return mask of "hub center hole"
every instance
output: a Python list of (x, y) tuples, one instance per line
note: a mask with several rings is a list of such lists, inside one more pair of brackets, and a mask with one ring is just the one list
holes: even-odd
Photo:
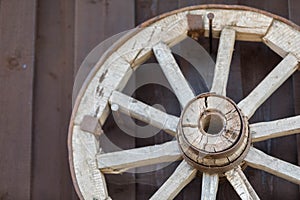
[(213, 114), (208, 114), (204, 116), (201, 120), (201, 125), (203, 129), (207, 134), (216, 135), (220, 133), (223, 129), (225, 125), (224, 122), (224, 120), (222, 118), (219, 114), (211, 113)]

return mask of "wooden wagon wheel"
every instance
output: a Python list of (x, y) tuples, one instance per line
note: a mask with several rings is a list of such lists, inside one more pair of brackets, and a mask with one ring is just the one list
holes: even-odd
[[(205, 5), (186, 8), (160, 16), (141, 25), (141, 29), (134, 30), (115, 43), (99, 61), (85, 82), (74, 107), (69, 133), (69, 148), (70, 162), (73, 179), (76, 189), (82, 199), (110, 199), (106, 186), (104, 173), (119, 173), (131, 168), (183, 159), (181, 163), (159, 190), (154, 193), (151, 199), (173, 199), (196, 175), (197, 171), (203, 172), (202, 179), (202, 199), (215, 199), (218, 187), (219, 177), (224, 175), (242, 199), (259, 199), (240, 167), (244, 163), (251, 167), (265, 171), (300, 185), (300, 167), (270, 156), (251, 146), (252, 143), (269, 139), (298, 133), (300, 129), (300, 120), (299, 116), (268, 122), (263, 122), (249, 125), (248, 120), (262, 103), (294, 72), (298, 69), (298, 63), (300, 59), (300, 33), (298, 27), (285, 19), (259, 10), (239, 6)], [(236, 104), (226, 96), (226, 87), (235, 40), (263, 42), (274, 51), (284, 58), (247, 97)], [(170, 46), (175, 45), (190, 35), (194, 37), (209, 35), (209, 24), (208, 13), (214, 13), (214, 19), (212, 23), (212, 36), (220, 38), (213, 82), (210, 93), (202, 94), (194, 94), (181, 72), (170, 50)], [(102, 154), (99, 150), (98, 136), (101, 132), (101, 128), (110, 112), (111, 105), (121, 111), (161, 129), (174, 136), (177, 140), (158, 145)], [(183, 109), (180, 118), (165, 113), (128, 96), (121, 92), (133, 71), (142, 63), (146, 61), (152, 53), (154, 54), (179, 101)]]

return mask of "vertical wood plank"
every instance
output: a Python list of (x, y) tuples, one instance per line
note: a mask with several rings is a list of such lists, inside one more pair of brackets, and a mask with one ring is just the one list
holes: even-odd
[[(178, 116), (180, 111), (180, 105), (177, 100), (175, 95), (169, 90), (161, 86), (153, 84), (149, 84), (142, 87), (135, 91), (135, 98), (142, 100), (150, 105), (157, 104), (161, 104), (166, 110), (166, 112), (174, 114)], [(176, 168), (177, 163), (174, 163), (164, 168), (160, 169), (160, 165), (157, 166), (159, 170), (153, 171), (146, 173), (140, 174), (136, 174), (137, 183), (136, 186), (136, 199), (148, 199), (158, 190), (160, 185), (164, 184), (164, 181), (168, 179)], [(177, 9), (177, 0), (169, 0), (165, 1), (155, 0), (135, 0), (136, 13), (135, 18), (136, 26), (143, 22), (149, 19), (158, 15), (172, 10)], [(144, 146), (154, 144), (159, 144), (165, 141), (171, 140), (173, 138), (161, 131), (153, 137), (145, 138), (136, 138), (136, 146)], [(152, 59), (150, 62), (154, 63), (156, 61)]]
[[(294, 107), (295, 115), (300, 115), (300, 73), (298, 70), (293, 76), (292, 78), (293, 82), (293, 90), (294, 96), (293, 94), (294, 100)], [(298, 13), (298, 11), (300, 7), (300, 1), (294, 0), (289, 0), (288, 3), (289, 19), (295, 23), (299, 25), (300, 25), (300, 16)], [(298, 167), (300, 164), (300, 134), (296, 135), (297, 147), (297, 153)], [(300, 192), (300, 188), (299, 186), (299, 190)]]
[(77, 199), (70, 176), (68, 161), (68, 155), (66, 143), (67, 139), (68, 125), (70, 117), (72, 104), (71, 97), (73, 81), (73, 52), (74, 8), (74, 4), (72, 0), (53, 0), (51, 1), (39, 1), (38, 20), (36, 62), (36, 67), (34, 104), (33, 161), (32, 199)]
[[(134, 0), (75, 0), (75, 28), (74, 35), (75, 33), (74, 44), (74, 74), (75, 76), (82, 62), (89, 52), (97, 45), (106, 39), (121, 32), (129, 30), (135, 27), (134, 20), (135, 22), (135, 9)], [(104, 150), (111, 151), (116, 150), (115, 148), (127, 149), (135, 147), (135, 139), (122, 131), (114, 121), (115, 119), (110, 115), (103, 127), (104, 132), (108, 135), (105, 138), (106, 142), (102, 139), (101, 144)], [(119, 176), (107, 175), (106, 177), (109, 195), (114, 199), (122, 199), (126, 198), (131, 199), (135, 199), (135, 175), (131, 173), (125, 173)]]
[(30, 199), (31, 175), (31, 151), (32, 129), (32, 106), (33, 84), (34, 60), (35, 44), (36, 0), (28, 0), (24, 1), (14, 0), (8, 1), (0, 1), (0, 79), (0, 157), (0, 199)]
[(135, 20), (136, 25), (138, 25), (142, 23), (147, 20), (157, 16), (157, 15), (174, 10), (178, 8), (178, 0), (167, 0), (163, 1), (157, 0), (135, 0), (136, 10), (135, 8), (136, 13)]
[(75, 68), (74, 72), (76, 73), (82, 62), (89, 52), (97, 45), (105, 39), (110, 37), (123, 31), (126, 31), (134, 28), (134, 17), (135, 13), (134, 0), (125, 0), (121, 1), (117, 0), (75, 0), (75, 7), (75, 53), (74, 64)]

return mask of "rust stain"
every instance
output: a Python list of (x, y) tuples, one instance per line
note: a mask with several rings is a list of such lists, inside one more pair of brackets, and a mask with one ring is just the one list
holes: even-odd
[(189, 30), (192, 31), (202, 31), (204, 32), (203, 16), (202, 15), (198, 15), (188, 14), (187, 17)]
[(203, 36), (205, 31), (204, 24), (203, 16), (201, 15), (188, 14), (187, 16), (188, 26), (188, 36), (195, 40), (199, 40), (200, 37)]

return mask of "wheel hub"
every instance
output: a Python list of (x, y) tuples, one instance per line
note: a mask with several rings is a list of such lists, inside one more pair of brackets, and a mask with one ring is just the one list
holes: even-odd
[(200, 95), (189, 102), (184, 109), (181, 115), (178, 130), (178, 141), (184, 157), (186, 161), (201, 171), (215, 173), (222, 173), (231, 169), (240, 164), (248, 151), (250, 144), (250, 140), (248, 128), (248, 121), (234, 102), (226, 97), (209, 93)]

